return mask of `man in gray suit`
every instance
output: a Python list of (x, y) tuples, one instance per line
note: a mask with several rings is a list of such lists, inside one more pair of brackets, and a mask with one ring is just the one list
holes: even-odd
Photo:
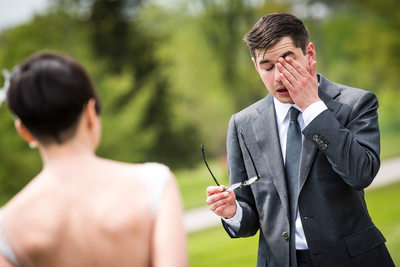
[(289, 14), (275, 13), (261, 18), (244, 38), (250, 49), (254, 65), (269, 92), (268, 96), (232, 116), (229, 126), (227, 141), (228, 167), (231, 184), (245, 181), (256, 174), (250, 158), (250, 151), (261, 178), (250, 186), (241, 188), (233, 192), (226, 192), (224, 186), (212, 186), (207, 189), (207, 203), (212, 211), (222, 217), (222, 222), (228, 234), (233, 238), (252, 236), (260, 229), (257, 266), (312, 266), (316, 267), (361, 266), (395, 266), (385, 245), (385, 238), (372, 222), (366, 207), (363, 189), (371, 184), (380, 167), (380, 140), (377, 111), (378, 101), (373, 93), (334, 83), (316, 72), (315, 48), (308, 38), (308, 32), (301, 20)]

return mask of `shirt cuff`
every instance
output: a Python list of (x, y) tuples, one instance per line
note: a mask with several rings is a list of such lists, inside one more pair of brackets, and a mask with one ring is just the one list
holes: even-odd
[(303, 115), (303, 120), (305, 124), (305, 127), (322, 112), (328, 108), (322, 100), (320, 101), (318, 101), (312, 104), (304, 110)]
[(241, 207), (237, 201), (236, 200), (236, 205), (237, 209), (235, 215), (232, 217), (228, 219), (222, 217), (222, 218), (228, 225), (234, 233), (236, 233), (238, 232), (240, 228), (240, 224), (242, 217), (243, 211)]

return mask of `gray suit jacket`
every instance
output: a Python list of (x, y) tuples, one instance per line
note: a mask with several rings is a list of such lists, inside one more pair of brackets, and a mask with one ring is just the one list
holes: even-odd
[[(380, 140), (377, 111), (378, 101), (373, 93), (334, 83), (319, 75), (319, 95), (328, 108), (314, 119), (303, 131), (304, 138), (300, 164), (298, 205), (305, 234), (314, 266), (363, 266), (394, 266), (389, 254), (384, 244), (386, 240), (372, 222), (367, 210), (363, 189), (371, 184), (380, 167)], [(237, 199), (243, 210), (243, 215), (240, 228), (236, 234), (228, 230), (229, 226), (223, 221), (224, 226), (231, 237), (245, 237), (254, 235), (260, 229), (257, 266), (296, 266), (295, 253), (290, 235), (288, 196), (283, 162), (275, 116), (275, 112), (272, 95), (268, 96), (231, 117), (227, 139), (228, 167), (231, 183), (239, 182), (255, 175), (254, 169), (239, 133), (243, 131), (244, 137), (254, 159), (261, 178), (249, 188), (236, 190)]]

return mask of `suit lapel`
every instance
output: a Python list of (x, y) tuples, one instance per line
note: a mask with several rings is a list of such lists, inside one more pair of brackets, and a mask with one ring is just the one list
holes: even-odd
[[(264, 158), (265, 166), (264, 171), (268, 172), (268, 177), (263, 178), (272, 179), (275, 187), (279, 195), (282, 204), (289, 213), (287, 190), (283, 161), (275, 115), (275, 110), (272, 96), (268, 95), (265, 99), (264, 105), (257, 109), (259, 116), (257, 117), (252, 125), (256, 140), (259, 146), (262, 157)], [(268, 132), (268, 138), (264, 137)]]
[[(336, 114), (340, 108), (342, 104), (334, 99), (340, 94), (340, 93), (336, 85), (328, 80), (324, 77), (322, 75), (318, 75), (319, 81), (319, 96), (328, 108), (333, 114)], [(300, 161), (299, 180), (299, 191), (300, 193), (303, 187), (309, 172), (317, 150), (317, 148), (314, 143), (309, 140), (305, 138), (303, 144)]]

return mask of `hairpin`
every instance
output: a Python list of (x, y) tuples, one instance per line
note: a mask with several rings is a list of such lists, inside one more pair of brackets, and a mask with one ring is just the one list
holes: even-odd
[(9, 89), (11, 78), (15, 76), (18, 71), (19, 73), (19, 67), (18, 65), (14, 67), (11, 72), (5, 69), (2, 70), (2, 74), (4, 78), (4, 84), (2, 88), (0, 90), (0, 108), (2, 104), (4, 102), (5, 102), (7, 94), (8, 89)]

